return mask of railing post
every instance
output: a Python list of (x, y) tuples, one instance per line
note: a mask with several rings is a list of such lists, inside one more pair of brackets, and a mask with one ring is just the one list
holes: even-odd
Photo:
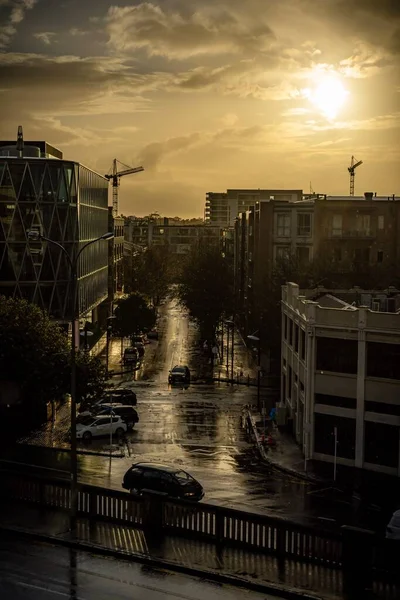
[(343, 548), (342, 553), (344, 591), (352, 597), (357, 598), (362, 597), (365, 590), (372, 587), (372, 568), (373, 562), (374, 532), (356, 527), (345, 525), (341, 527)]
[(215, 514), (216, 524), (216, 541), (217, 545), (223, 545), (225, 539), (224, 524), (225, 519), (224, 518), (224, 514), (220, 511), (217, 509)]
[(153, 534), (158, 533), (161, 537), (164, 524), (163, 521), (163, 503), (161, 499), (157, 497), (146, 497), (144, 500), (143, 523), (143, 527)]

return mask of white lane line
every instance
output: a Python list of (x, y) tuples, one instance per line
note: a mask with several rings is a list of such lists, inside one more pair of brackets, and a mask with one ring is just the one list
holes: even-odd
[[(23, 587), (42, 591), (69, 598), (71, 598), (71, 594), (69, 593), (60, 592), (52, 589), (41, 586), (26, 583), (17, 581), (15, 584), (16, 585)], [(75, 600), (85, 600), (83, 597), (79, 596), (75, 596)]]

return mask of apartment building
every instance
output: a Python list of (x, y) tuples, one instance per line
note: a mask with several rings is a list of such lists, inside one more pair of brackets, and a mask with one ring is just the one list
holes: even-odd
[(136, 249), (145, 248), (149, 246), (166, 246), (172, 255), (183, 255), (188, 253), (194, 245), (203, 242), (219, 247), (221, 243), (222, 232), (221, 227), (208, 224), (191, 224), (187, 223), (183, 224), (166, 218), (160, 218), (153, 222), (148, 221), (141, 219), (133, 219), (131, 218), (125, 221), (125, 238), (128, 248)]
[(281, 391), (280, 410), (284, 412), (306, 459), (339, 464), (383, 473), (400, 477), (400, 371), (398, 366), (400, 357), (400, 292), (392, 287), (385, 291), (346, 290), (337, 292), (321, 291), (306, 291), (301, 294), (297, 284), (287, 283), (282, 289)]
[(234, 235), (234, 273), (236, 300), (238, 311), (242, 316), (243, 325), (245, 329), (257, 329), (259, 317), (257, 307), (262, 299), (260, 297), (263, 281), (270, 275), (276, 260), (293, 255), (297, 256), (299, 262), (307, 264), (313, 259), (315, 238), (314, 216), (315, 200), (307, 199), (296, 201), (283, 201), (279, 199), (272, 199), (257, 203), (247, 211), (239, 215), (235, 222)]
[(399, 197), (391, 196), (377, 196), (372, 193), (366, 192), (362, 197), (335, 196), (319, 196), (315, 204), (315, 227), (317, 235), (316, 241), (319, 253), (329, 257), (345, 270), (349, 264), (366, 265), (373, 265), (380, 264), (388, 266), (396, 261), (399, 252), (397, 241), (399, 233)]
[(293, 202), (297, 200), (301, 200), (303, 196), (302, 190), (293, 190), (239, 189), (229, 189), (224, 193), (207, 192), (206, 197), (204, 219), (206, 223), (223, 227), (233, 227), (236, 218), (239, 214), (248, 210), (258, 202), (277, 200), (288, 202)]

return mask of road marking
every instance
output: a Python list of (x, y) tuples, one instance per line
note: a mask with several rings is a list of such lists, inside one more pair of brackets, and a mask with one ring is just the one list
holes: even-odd
[[(61, 596), (69, 598), (71, 598), (71, 594), (69, 593), (60, 592), (52, 589), (41, 586), (26, 583), (22, 582), (15, 582), (15, 584), (20, 586), (37, 590), (43, 591)], [(75, 596), (73, 597), (77, 600), (85, 600), (83, 597), (79, 596)]]

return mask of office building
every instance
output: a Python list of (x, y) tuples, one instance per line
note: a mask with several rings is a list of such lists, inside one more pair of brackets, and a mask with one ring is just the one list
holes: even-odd
[(400, 291), (393, 288), (381, 291), (356, 289), (335, 291), (323, 290), (304, 291), (301, 295), (297, 284), (288, 283), (282, 287), (281, 393), (280, 414), (289, 425), (306, 459), (331, 463), (393, 475), (400, 477)]
[[(71, 318), (71, 292), (70, 267), (64, 254), (56, 245), (42, 241), (28, 243), (27, 232), (33, 229), (63, 246), (72, 257), (86, 243), (108, 232), (108, 181), (101, 175), (74, 161), (64, 160), (60, 151), (45, 142), (24, 142), (20, 131), (17, 143), (0, 142), (0, 294), (17, 298), (24, 298), (45, 310), (56, 320), (67, 323)], [(81, 256), (78, 267), (79, 313), (82, 317), (93, 311), (108, 295), (108, 250), (106, 242), (98, 242), (86, 248)], [(97, 320), (94, 313), (92, 319)]]
[(303, 195), (302, 190), (277, 190), (255, 189), (228, 189), (227, 192), (221, 193), (209, 192), (206, 194), (205, 211), (204, 218), (206, 223), (217, 226), (226, 227), (233, 227), (236, 218), (240, 213), (248, 210), (258, 202), (274, 200), (278, 200), (286, 202), (294, 202), (302, 199)]

